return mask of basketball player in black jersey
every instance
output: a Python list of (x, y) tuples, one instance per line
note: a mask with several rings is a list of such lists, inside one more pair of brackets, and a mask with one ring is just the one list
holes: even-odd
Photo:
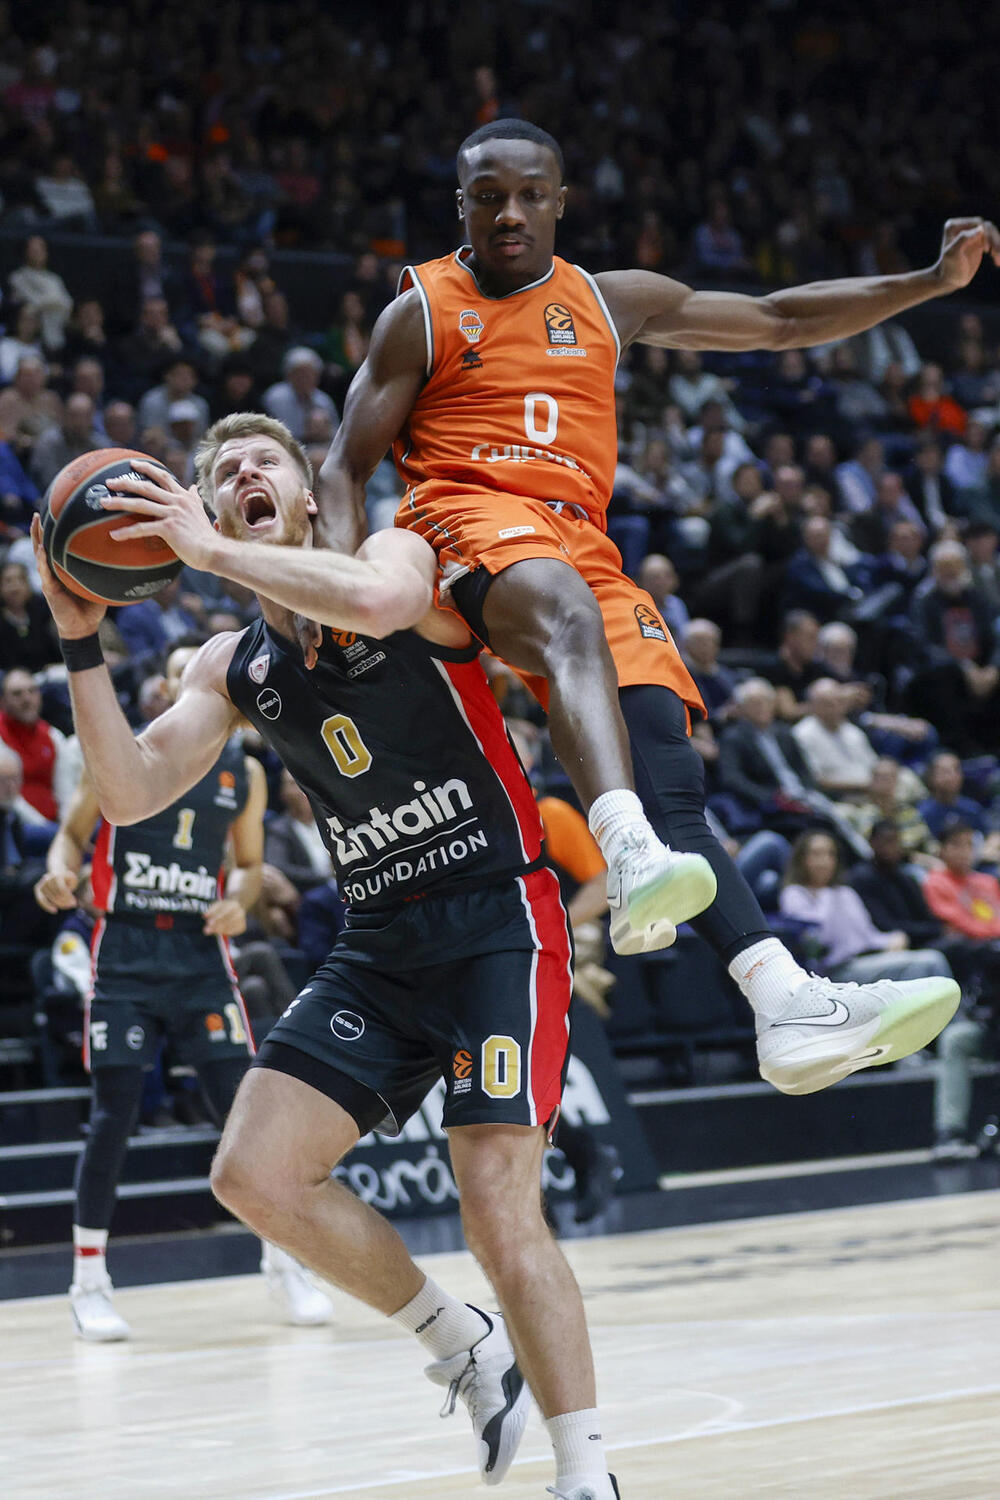
[[(48, 572), (38, 527), (33, 530), (43, 585), (68, 654), (75, 723), (102, 810), (116, 824), (131, 824), (176, 801), (211, 765), (242, 715), (277, 749), (313, 805), (349, 907), (347, 927), (328, 959), (272, 1029), (236, 1098), (213, 1169), (214, 1191), (250, 1227), (412, 1332), (435, 1358), (426, 1373), (470, 1407), (485, 1482), (499, 1484), (513, 1459), (530, 1402), (506, 1329), (553, 1438), (559, 1495), (612, 1500), (618, 1493), (604, 1461), (589, 1343), (579, 1289), (541, 1216), (540, 1161), (558, 1109), (568, 1050), (570, 944), (556, 877), (544, 863), (537, 809), (464, 625), (431, 609), (435, 557), (421, 538), (399, 531), (378, 533), (354, 557), (311, 548), (314, 509), (308, 460), (281, 423), (246, 414), (215, 423), (198, 450), (199, 483), (218, 520), (214, 531), (196, 494), (155, 476), (112, 501), (136, 518), (120, 535), (160, 535), (186, 561), (258, 591), (264, 618), (243, 633), (216, 636), (190, 662), (177, 701), (136, 740), (127, 728), (95, 641), (102, 608), (69, 596)], [(418, 1271), (393, 1227), (329, 1176), (332, 1168), (370, 1128), (395, 1134), (441, 1075), (447, 1084), (444, 1116), (468, 1244), (493, 1283), (505, 1315), (485, 1314), (452, 1298)], [(317, 667), (307, 673), (295, 639), (295, 612), (325, 625)]]
[[(46, 873), (34, 888), (38, 903), (49, 912), (74, 908), (83, 862), (96, 826), (100, 823), (91, 871), (92, 898), (99, 915), (92, 946), (92, 986), (84, 1031), (85, 1060), (93, 1088), (89, 1134), (77, 1165), (71, 1307), (77, 1335), (93, 1343), (129, 1338), (130, 1328), (114, 1307), (105, 1256), (119, 1178), (140, 1105), (144, 1071), (153, 1064), (162, 1039), (166, 1037), (178, 1062), (194, 1068), (213, 1114), (220, 1124), (225, 1120), (253, 1050), (251, 1030), (228, 950), (228, 938), (241, 934), (260, 887), (266, 788), (262, 769), (232, 739), (203, 778), (176, 803), (130, 829), (100, 822), (99, 800), (85, 770), (48, 852)], [(261, 1268), (291, 1323), (327, 1323), (333, 1311), (329, 1300), (283, 1252), (265, 1244)], [(183, 668), (195, 651), (180, 647), (167, 660), (165, 682), (168, 699), (176, 697)], [(227, 848), (232, 853), (228, 871), (222, 869)]]

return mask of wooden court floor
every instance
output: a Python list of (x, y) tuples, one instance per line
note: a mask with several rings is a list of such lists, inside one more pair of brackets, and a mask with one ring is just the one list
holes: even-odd
[[(589, 1306), (607, 1438), (625, 1500), (738, 1500), (758, 1496), (829, 1500), (998, 1500), (1000, 1484), (1000, 1191), (575, 1241), (567, 1247)], [(124, 1290), (118, 1300), (136, 1335), (128, 1346), (88, 1346), (72, 1341), (64, 1298), (0, 1303), (0, 1494), (7, 1500), (115, 1500), (178, 1495), (197, 1500), (305, 1500), (356, 1495), (364, 1500), (445, 1500), (486, 1495), (475, 1474), (464, 1415), (439, 1421), (440, 1391), (423, 1380), (419, 1348), (367, 1310), (338, 1296), (335, 1328), (297, 1331), (275, 1322), (258, 1277)], [(541, 1500), (553, 1478), (542, 1428), (533, 1416), (516, 1466), (498, 1493), (512, 1500)], [(488, 1296), (471, 1259), (456, 1253), (426, 1259), (436, 1279), (474, 1301)]]

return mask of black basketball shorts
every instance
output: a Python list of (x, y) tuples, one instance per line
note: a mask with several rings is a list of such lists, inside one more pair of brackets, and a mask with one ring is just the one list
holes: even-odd
[(568, 1058), (572, 963), (566, 916), (554, 872), (541, 868), (499, 886), (409, 902), (390, 913), (354, 913), (329, 957), (270, 1031), (254, 1064), (292, 1074), (329, 1095), (352, 1115), (363, 1135), (373, 1129), (396, 1135), (440, 1076), (446, 1080), (444, 1127), (486, 1123), (551, 1124), (557, 1116)]
[(92, 978), (84, 1034), (84, 1061), (88, 1071), (107, 1066), (150, 1066), (155, 1059), (161, 1038), (169, 1039), (173, 1061), (195, 1067), (216, 1058), (249, 1057), (254, 1050), (250, 1026), (225, 939), (204, 935), (198, 927), (164, 930), (113, 916), (99, 919), (92, 940)]

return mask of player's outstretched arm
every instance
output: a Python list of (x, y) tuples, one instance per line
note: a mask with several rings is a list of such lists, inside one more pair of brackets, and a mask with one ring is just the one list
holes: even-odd
[(318, 476), (316, 498), (319, 510), (315, 525), (316, 540), (321, 545), (354, 551), (366, 533), (365, 486), (378, 464), (405, 425), (426, 376), (427, 343), (421, 306), (417, 291), (410, 291), (388, 306), (376, 321), (367, 357), (353, 379), (346, 398), (342, 421)]
[(676, 281), (646, 271), (605, 272), (596, 278), (624, 342), (640, 342), (678, 348), (730, 351), (801, 348), (850, 337), (913, 306), (964, 287), (971, 281), (986, 254), (1000, 267), (1000, 231), (988, 220), (972, 218), (949, 220), (944, 227), (940, 258), (930, 268), (893, 276), (849, 278), (789, 288), (758, 298), (730, 292), (696, 291)]
[(320, 625), (382, 637), (415, 624), (430, 609), (435, 565), (431, 547), (412, 533), (390, 533), (394, 540), (373, 550), (367, 544), (356, 557), (329, 547), (276, 545), (226, 537), (210, 523), (195, 487), (187, 488), (149, 462), (137, 458), (133, 469), (147, 477), (139, 482), (130, 474), (128, 493), (115, 493), (103, 503), (107, 509), (125, 511), (134, 519), (110, 534), (116, 539), (160, 536), (184, 562), (196, 569), (210, 571)]

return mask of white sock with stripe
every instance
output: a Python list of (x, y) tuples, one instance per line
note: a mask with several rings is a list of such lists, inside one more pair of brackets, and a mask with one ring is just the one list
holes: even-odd
[(809, 975), (798, 963), (789, 951), (777, 938), (771, 937), (760, 941), (742, 951), (728, 966), (728, 971), (755, 1012), (767, 1019), (774, 1019), (786, 1012), (795, 990), (809, 979)]
[(484, 1316), (475, 1309), (453, 1297), (428, 1277), (422, 1288), (412, 1300), (392, 1316), (392, 1320), (416, 1336), (421, 1345), (437, 1360), (448, 1359), (461, 1352), (471, 1349), (489, 1330)]
[(596, 798), (589, 810), (588, 821), (590, 829), (600, 848), (606, 864), (611, 865), (630, 836), (655, 844), (659, 842), (654, 833), (636, 793), (629, 789), (617, 789), (605, 793)]
[(556, 1486), (558, 1490), (568, 1492), (578, 1486), (587, 1485), (595, 1489), (598, 1500), (613, 1496), (602, 1439), (600, 1416), (596, 1408), (559, 1415), (546, 1421), (545, 1425), (551, 1439), (557, 1465)]
[(86, 1228), (73, 1224), (74, 1261), (73, 1285), (79, 1287), (91, 1287), (101, 1284), (106, 1276), (106, 1249), (108, 1238), (108, 1230)]

